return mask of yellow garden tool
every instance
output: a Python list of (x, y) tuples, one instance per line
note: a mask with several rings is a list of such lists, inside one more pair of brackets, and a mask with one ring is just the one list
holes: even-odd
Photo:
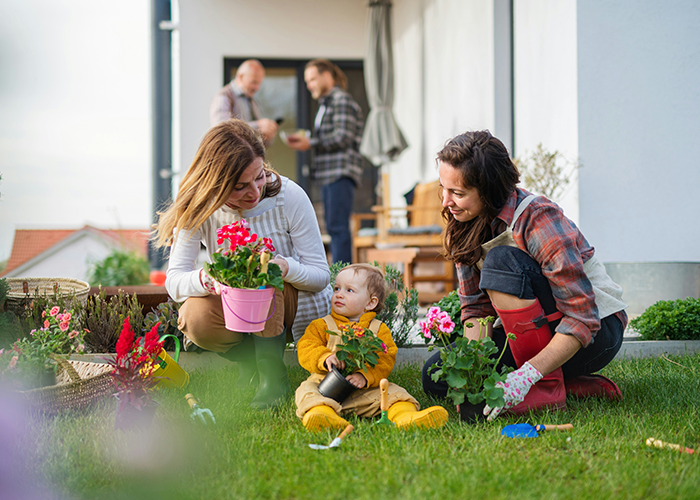
[(388, 415), (388, 389), (389, 383), (387, 379), (382, 379), (380, 382), (380, 402), (381, 414), (380, 419), (373, 425), (379, 425), (394, 426), (395, 424), (389, 420)]
[(695, 453), (695, 450), (681, 446), (682, 445), (671, 443), (667, 443), (657, 439), (651, 437), (646, 440), (646, 445), (652, 447), (671, 449), (682, 453), (693, 454)]

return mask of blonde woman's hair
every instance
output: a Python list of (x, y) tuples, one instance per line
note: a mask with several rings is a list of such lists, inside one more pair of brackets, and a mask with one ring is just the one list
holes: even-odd
[(383, 309), (386, 296), (386, 283), (381, 269), (372, 265), (364, 263), (358, 263), (345, 266), (340, 272), (351, 270), (356, 274), (360, 272), (364, 273), (366, 279), (365, 282), (370, 297), (376, 297), (378, 301), (376, 306), (371, 311), (379, 314)]
[[(212, 214), (226, 203), (244, 171), (257, 158), (261, 158), (265, 163), (265, 150), (262, 137), (245, 122), (235, 119), (230, 119), (211, 128), (204, 137), (199, 147), (192, 164), (185, 175), (180, 185), (176, 200), (158, 212), (158, 223), (154, 225), (153, 238), (156, 247), (164, 247), (173, 245), (175, 229), (196, 232)], [(281, 187), (281, 179), (266, 162), (264, 167), (267, 182), (263, 188), (262, 199), (277, 195)]]

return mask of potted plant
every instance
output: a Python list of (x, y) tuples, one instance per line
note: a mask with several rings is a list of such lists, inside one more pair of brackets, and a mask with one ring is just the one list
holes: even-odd
[(41, 314), (42, 321), (40, 328), (31, 330), (28, 337), (16, 340), (9, 350), (0, 349), (0, 381), (9, 382), (12, 387), (19, 390), (26, 390), (41, 387), (54, 385), (57, 365), (52, 357), (58, 355), (69, 355), (73, 353), (81, 353), (85, 352), (84, 337), (86, 332), (76, 326), (76, 320), (74, 311), (54, 305), (46, 308)]
[(222, 302), (227, 329), (240, 332), (257, 332), (263, 329), (269, 307), (274, 295), (274, 288), (283, 290), (284, 284), (279, 266), (269, 262), (272, 253), (275, 249), (270, 238), (259, 238), (257, 234), (251, 233), (248, 223), (244, 219), (217, 229), (217, 243), (221, 245), (228, 241), (228, 248), (219, 248), (211, 257), (212, 262), (204, 265), (206, 273), (222, 285), (221, 290)]
[[(341, 342), (336, 353), (338, 360), (344, 362), (346, 367), (341, 371), (334, 367), (319, 385), (319, 392), (326, 397), (332, 398), (340, 403), (354, 391), (355, 387), (347, 381), (346, 377), (352, 373), (362, 371), (377, 365), (379, 352), (387, 353), (387, 347), (370, 329), (357, 325), (348, 325), (344, 324), (339, 326)], [(328, 334), (335, 335), (333, 331), (327, 330)]]
[(154, 375), (159, 366), (157, 360), (163, 348), (163, 342), (158, 340), (158, 327), (157, 323), (144, 337), (136, 338), (128, 317), (124, 321), (121, 333), (116, 346), (116, 355), (108, 362), (114, 369), (112, 376), (116, 391), (115, 396), (118, 400), (115, 421), (115, 428), (128, 428), (148, 426), (152, 421), (157, 405), (151, 395), (153, 389), (160, 379)]
[[(448, 340), (456, 325), (449, 314), (438, 307), (431, 307), (428, 312), (425, 321), (420, 322), (421, 334), (428, 340), (438, 337), (441, 365), (433, 365), (431, 377), (434, 381), (444, 380), (448, 386), (447, 396), (457, 405), (462, 421), (473, 422), (485, 418), (482, 413), (485, 405), (492, 407), (504, 406), (503, 389), (495, 384), (505, 381), (507, 375), (513, 368), (503, 366), (499, 374), (497, 367), (505, 350), (496, 357), (498, 349), (493, 340), (484, 334), (487, 325), (495, 319), (493, 317), (479, 318), (479, 336), (477, 340), (461, 337), (456, 338), (451, 345)], [(464, 328), (471, 328), (474, 324), (466, 323)], [(434, 348), (431, 344), (429, 351)], [(513, 334), (508, 334), (510, 339)]]

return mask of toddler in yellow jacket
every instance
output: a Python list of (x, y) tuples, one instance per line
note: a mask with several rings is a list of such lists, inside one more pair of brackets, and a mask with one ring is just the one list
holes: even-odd
[[(390, 374), (395, 363), (397, 350), (389, 328), (382, 322), (375, 334), (387, 347), (386, 352), (378, 353), (378, 361), (375, 367), (352, 373), (345, 378), (358, 389), (341, 403), (320, 394), (318, 385), (334, 366), (341, 370), (346, 366), (335, 354), (341, 341), (340, 337), (326, 330), (337, 331), (341, 324), (358, 325), (369, 329), (376, 315), (382, 310), (386, 293), (385, 282), (382, 272), (376, 267), (366, 264), (353, 264), (342, 269), (336, 278), (331, 304), (331, 315), (313, 321), (297, 344), (298, 356), (301, 366), (311, 373), (310, 377), (300, 385), (295, 394), (298, 415), (307, 429), (342, 428), (349, 424), (340, 414), (354, 413), (361, 417), (373, 417), (381, 413), (379, 383)], [(406, 390), (390, 382), (388, 393), (388, 418), (399, 427), (442, 427), (447, 420), (448, 414), (444, 408), (436, 405), (420, 412), (420, 405)]]

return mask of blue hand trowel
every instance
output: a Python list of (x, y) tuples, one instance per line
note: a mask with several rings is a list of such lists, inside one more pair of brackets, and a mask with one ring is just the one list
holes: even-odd
[(513, 424), (505, 426), (500, 433), (506, 437), (515, 438), (534, 438), (539, 436), (538, 432), (549, 431), (553, 430), (566, 431), (573, 430), (573, 424), (553, 425), (547, 425), (539, 424), (535, 426), (527, 423), (521, 423), (519, 424)]

